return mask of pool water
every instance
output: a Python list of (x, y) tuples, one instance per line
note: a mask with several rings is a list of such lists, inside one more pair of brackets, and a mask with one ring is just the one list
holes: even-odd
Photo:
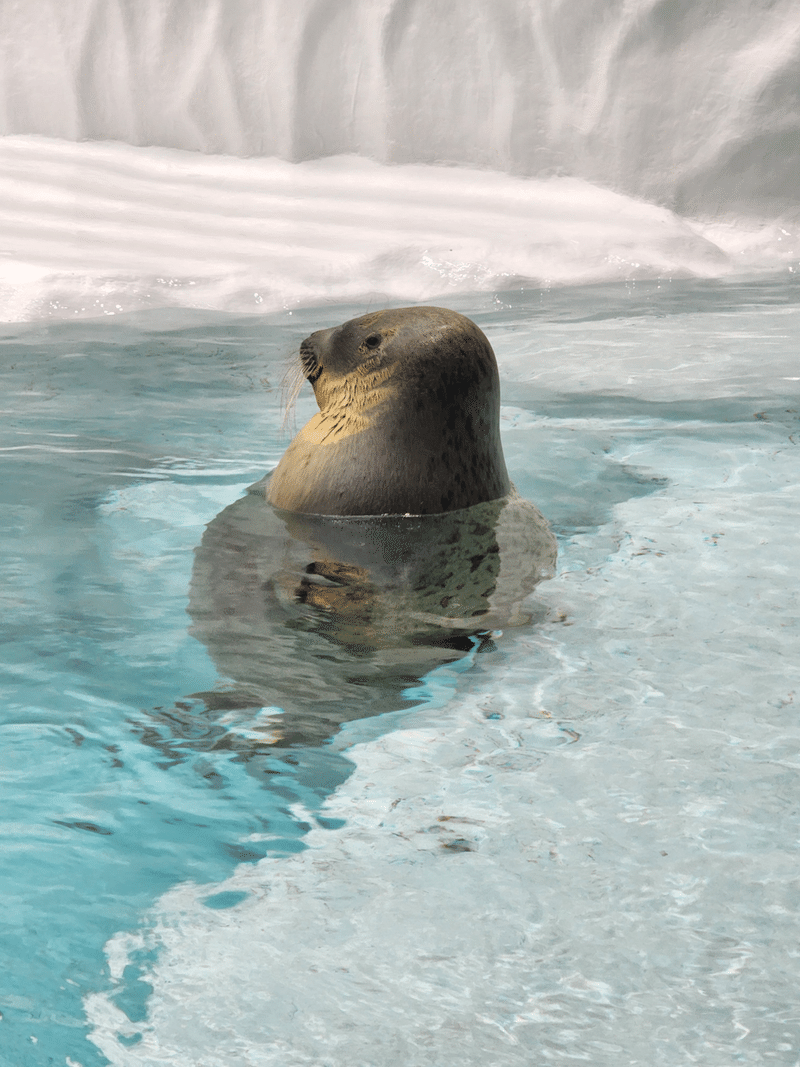
[(305, 335), (368, 309), (355, 304), (251, 317), (183, 311), (2, 326), (2, 760), (3, 804), (0, 1064), (353, 1065), (590, 1063), (665, 1065), (800, 1062), (800, 1019), (795, 1008), (798, 929), (798, 482), (800, 287), (794, 275), (752, 281), (619, 284), (464, 296), (448, 303), (477, 320), (495, 346), (503, 380), (503, 441), (512, 478), (549, 518), (559, 537), (559, 575), (537, 589), (535, 622), (426, 675), (414, 707), (348, 723), (326, 744), (272, 752), (250, 713), (204, 715), (190, 695), (219, 687), (215, 666), (188, 630), (187, 597), (194, 553), (207, 523), (277, 461), (292, 432), (315, 408), (308, 389), (284, 429), (282, 376)]

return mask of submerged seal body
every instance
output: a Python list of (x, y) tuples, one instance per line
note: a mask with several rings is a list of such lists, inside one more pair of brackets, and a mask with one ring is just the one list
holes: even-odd
[(507, 474), (499, 434), (499, 382), (494, 354), (482, 331), (462, 315), (440, 308), (407, 308), (372, 313), (311, 335), (299, 349), (303, 373), (312, 384), (320, 410), (295, 437), (275, 470), (210, 522), (196, 555), (189, 606), (193, 629), (232, 686), (202, 696), (207, 708), (272, 708), (270, 744), (319, 744), (345, 721), (414, 705), (413, 690), (429, 670), (474, 650), (493, 650), (495, 630), (529, 620), (522, 601), (554, 570), (556, 542), (542, 513), (515, 492)]
[(477, 326), (459, 313), (439, 308), (427, 307), (380, 311), (359, 317), (338, 327), (313, 333), (300, 347), (303, 370), (313, 387), (320, 411), (296, 436), (269, 481), (267, 502), (288, 512), (333, 515), (425, 515), (453, 511), (505, 496), (511, 490), (499, 435), (500, 390), (496, 362), (487, 338)]

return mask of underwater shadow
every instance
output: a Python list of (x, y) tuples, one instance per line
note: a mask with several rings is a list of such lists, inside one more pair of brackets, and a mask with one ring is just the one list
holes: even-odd
[(431, 516), (325, 517), (292, 514), (272, 508), (259, 492), (251, 492), (225, 509), (210, 523), (196, 552), (188, 610), (192, 620), (191, 633), (205, 645), (221, 675), (230, 680), (213, 691), (194, 695), (211, 718), (248, 717), (247, 745), (272, 750), (325, 744), (345, 722), (417, 706), (424, 701), (423, 677), (435, 668), (468, 655), (493, 651), (499, 630), (531, 621), (524, 601), (555, 568), (555, 539), (537, 508), (516, 495), (453, 512)]

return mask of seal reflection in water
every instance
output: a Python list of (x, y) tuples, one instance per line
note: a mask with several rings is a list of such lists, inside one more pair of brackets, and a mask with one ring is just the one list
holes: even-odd
[(375, 312), (312, 335), (301, 344), (300, 361), (321, 409), (293, 439), (275, 471), (212, 520), (197, 551), (189, 604), (193, 630), (233, 687), (202, 695), (209, 711), (238, 707), (275, 709), (258, 717), (271, 744), (321, 743), (343, 722), (415, 704), (413, 690), (428, 671), (475, 648), (492, 648), (492, 631), (529, 621), (522, 602), (555, 567), (556, 542), (540, 512), (510, 486), (499, 435), (499, 380), (493, 351), (481, 330), (461, 314), (438, 308), (406, 308)]

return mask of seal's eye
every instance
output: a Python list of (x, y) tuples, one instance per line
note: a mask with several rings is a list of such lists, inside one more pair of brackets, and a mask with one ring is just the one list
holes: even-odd
[(369, 335), (365, 340), (364, 343), (367, 348), (374, 349), (380, 346), (382, 338), (378, 333)]

